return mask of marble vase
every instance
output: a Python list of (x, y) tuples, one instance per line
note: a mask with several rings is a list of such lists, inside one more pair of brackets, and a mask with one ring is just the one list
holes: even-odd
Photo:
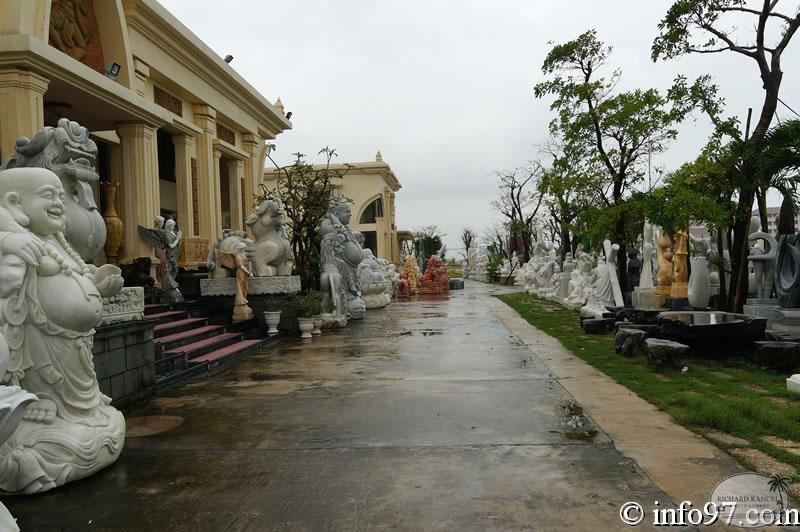
[(708, 307), (711, 294), (711, 288), (708, 261), (703, 257), (693, 257), (690, 259), (691, 265), (691, 273), (688, 283), (688, 294), (689, 304), (692, 308), (703, 309)]
[(278, 326), (280, 322), (281, 312), (280, 310), (278, 311), (266, 311), (263, 313), (265, 322), (268, 328), (268, 335), (273, 336), (279, 334)]
[(108, 262), (114, 264), (118, 264), (119, 260), (119, 250), (122, 244), (124, 228), (123, 223), (116, 210), (116, 198), (120, 183), (107, 181), (101, 183), (102, 190), (104, 195), (105, 211), (102, 215), (106, 225), (106, 240), (104, 248), (105, 255)]

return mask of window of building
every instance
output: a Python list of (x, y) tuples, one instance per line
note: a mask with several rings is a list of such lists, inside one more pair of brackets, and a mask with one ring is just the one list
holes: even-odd
[(379, 197), (372, 202), (362, 213), (359, 223), (362, 224), (371, 224), (376, 222), (376, 218), (383, 217), (383, 211), (382, 198)]

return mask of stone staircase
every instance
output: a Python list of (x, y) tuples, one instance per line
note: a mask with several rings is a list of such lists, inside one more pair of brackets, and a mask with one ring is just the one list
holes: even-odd
[(256, 320), (232, 325), (230, 321), (230, 309), (226, 307), (210, 307), (197, 302), (190, 301), (173, 305), (154, 304), (145, 306), (145, 318), (156, 322), (153, 333), (155, 361), (156, 385), (164, 385), (205, 371), (255, 349), (268, 341), (259, 336), (262, 332)]

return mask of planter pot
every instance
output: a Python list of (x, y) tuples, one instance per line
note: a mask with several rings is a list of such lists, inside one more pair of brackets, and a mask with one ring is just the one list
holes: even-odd
[(277, 335), (279, 332), (278, 327), (280, 320), (281, 315), (281, 311), (266, 311), (263, 313), (265, 322), (268, 327), (268, 335), (271, 336)]
[(311, 331), (312, 335), (321, 335), (322, 333), (321, 328), (323, 320), (321, 315), (318, 315), (313, 317), (313, 330)]
[(314, 328), (314, 318), (306, 318), (298, 317), (298, 326), (301, 332), (301, 339), (312, 339), (312, 331)]

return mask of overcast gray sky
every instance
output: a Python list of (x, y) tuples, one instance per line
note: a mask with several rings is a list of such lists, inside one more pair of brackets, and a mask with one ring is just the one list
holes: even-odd
[[(402, 184), (397, 201), (399, 228), (411, 229), (435, 223), (446, 232), (449, 249), (460, 247), (459, 230), (465, 225), (481, 231), (497, 219), (488, 203), (496, 196), (495, 170), (512, 169), (535, 157), (535, 145), (546, 139), (550, 103), (533, 98), (532, 86), (542, 79), (540, 68), (550, 41), (564, 42), (593, 27), (601, 39), (615, 48), (611, 63), (623, 69), (621, 89), (653, 87), (666, 88), (678, 72), (692, 77), (707, 72), (714, 75), (731, 113), (744, 118), (748, 107), (760, 108), (762, 93), (753, 61), (732, 54), (706, 55), (653, 64), (648, 56), (658, 23), (672, 1), (666, 0), (284, 0), (161, 0), (162, 4), (220, 55), (233, 54), (232, 66), (271, 101), (280, 96), (287, 111), (292, 111), (293, 130), (277, 137), (278, 163), (288, 163), (294, 151), (313, 154), (326, 145), (337, 148), (340, 162), (372, 160), (379, 148)], [(654, 162), (669, 170), (696, 156), (711, 130), (703, 118), (686, 124), (670, 150)], [(800, 112), (800, 45), (794, 42), (784, 58), (783, 100)], [(797, 9), (797, 0), (784, 1), (790, 13)], [(781, 107), (779, 116), (790, 119), (792, 113)]]

